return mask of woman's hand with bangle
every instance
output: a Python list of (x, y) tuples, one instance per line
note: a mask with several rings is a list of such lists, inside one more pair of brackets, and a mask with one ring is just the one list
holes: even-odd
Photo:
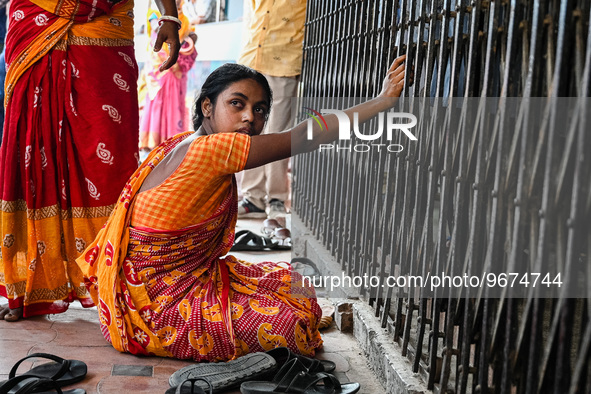
[[(169, 20), (163, 20), (159, 27), (159, 28), (154, 46), (154, 51), (157, 52), (161, 50), (164, 43), (167, 43), (169, 47), (169, 56), (162, 64), (159, 69), (163, 71), (170, 68), (176, 63), (181, 46), (178, 33), (179, 27), (176, 22)], [(175, 0), (155, 0), (156, 3), (162, 15), (171, 16), (178, 19), (178, 13)]]
[(178, 33), (178, 27), (176, 23), (171, 21), (164, 21), (160, 24), (159, 28), (154, 46), (154, 51), (159, 52), (162, 48), (163, 43), (167, 43), (169, 47), (169, 55), (159, 68), (161, 72), (170, 68), (176, 63), (181, 46)]

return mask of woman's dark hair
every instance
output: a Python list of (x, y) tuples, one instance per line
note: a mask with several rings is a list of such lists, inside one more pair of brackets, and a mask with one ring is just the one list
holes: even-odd
[(268, 82), (264, 75), (255, 70), (240, 64), (227, 63), (216, 69), (208, 76), (201, 89), (200, 93), (195, 102), (193, 119), (194, 129), (197, 130), (202, 124), (204, 118), (201, 106), (204, 99), (209, 98), (213, 106), (215, 106), (217, 98), (228, 86), (235, 82), (246, 79), (251, 79), (259, 83), (267, 94), (268, 100), (269, 112), (272, 104), (272, 92)]

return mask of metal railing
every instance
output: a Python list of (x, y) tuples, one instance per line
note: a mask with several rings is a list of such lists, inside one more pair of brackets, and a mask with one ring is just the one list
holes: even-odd
[[(554, 298), (542, 298), (531, 289), (524, 297), (489, 296), (484, 292), (446, 296), (391, 287), (361, 292), (404, 355), (411, 360), (414, 372), (421, 372), (429, 389), (439, 392), (591, 393), (591, 297), (589, 288), (591, 243), (591, 132), (589, 115), (591, 66), (590, 2), (586, 1), (340, 0), (308, 0), (302, 81), (304, 98), (309, 98), (316, 108), (326, 108), (336, 98), (377, 96), (387, 67), (397, 55), (407, 54), (406, 88), (401, 102), (417, 98), (430, 114), (414, 129), (420, 140), (396, 154), (371, 151), (363, 155), (346, 152), (310, 153), (293, 159), (293, 210), (349, 275), (371, 274), (394, 275), (476, 272), (508, 272), (519, 263), (540, 271), (552, 266), (586, 281), (586, 294), (578, 298), (569, 297), (563, 287)], [(491, 98), (519, 98), (513, 107), (502, 99), (494, 116), (487, 112), (485, 102)], [(558, 97), (571, 97), (568, 105), (583, 109), (565, 121)], [(542, 103), (541, 115), (534, 112), (529, 97), (539, 97)], [(526, 122), (538, 119), (540, 127), (534, 131)], [(484, 103), (474, 107), (461, 97)], [(486, 119), (491, 127), (479, 127)]]

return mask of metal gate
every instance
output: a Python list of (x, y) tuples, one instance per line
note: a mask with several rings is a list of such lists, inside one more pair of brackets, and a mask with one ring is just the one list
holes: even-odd
[[(400, 152), (387, 155), (372, 151), (364, 155), (313, 152), (293, 159), (293, 210), (348, 274), (423, 275), (440, 272), (459, 273), (487, 269), (491, 272), (506, 272), (519, 263), (538, 270), (556, 266), (570, 277), (553, 298), (543, 298), (530, 288), (523, 297), (489, 296), (485, 292), (445, 295), (387, 287), (371, 292), (361, 290), (384, 327), (391, 327), (391, 338), (435, 392), (591, 393), (591, 300), (589, 256), (591, 252), (591, 130), (589, 118), (591, 63), (590, 5), (588, 1), (336, 0), (308, 0), (302, 81), (304, 98), (310, 98), (318, 109), (335, 98), (376, 96), (388, 66), (397, 55), (407, 54), (407, 85), (401, 101), (417, 98), (430, 105), (431, 120), (417, 123), (418, 142)], [(492, 98), (518, 98), (515, 102), (501, 101), (487, 132), (477, 126), (489, 115), (485, 103)], [(536, 98), (543, 110), (535, 133), (526, 123), (534, 113), (529, 98)], [(586, 294), (574, 299), (564, 288), (575, 284), (571, 281), (583, 280)], [(560, 97), (571, 97), (567, 106), (582, 109), (565, 121)], [(484, 103), (472, 107), (462, 97)]]

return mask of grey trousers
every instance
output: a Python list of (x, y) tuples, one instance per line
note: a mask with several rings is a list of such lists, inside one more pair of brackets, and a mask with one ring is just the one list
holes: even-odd
[[(289, 198), (288, 168), (289, 158), (244, 171), (241, 186), (243, 196), (260, 209), (264, 209), (268, 201), (274, 198), (284, 202)], [(293, 126), (294, 114), (291, 113), (291, 99), (296, 97), (299, 77), (277, 77), (265, 75), (273, 92), (273, 103), (267, 124), (262, 134), (267, 134), (281, 132)]]

